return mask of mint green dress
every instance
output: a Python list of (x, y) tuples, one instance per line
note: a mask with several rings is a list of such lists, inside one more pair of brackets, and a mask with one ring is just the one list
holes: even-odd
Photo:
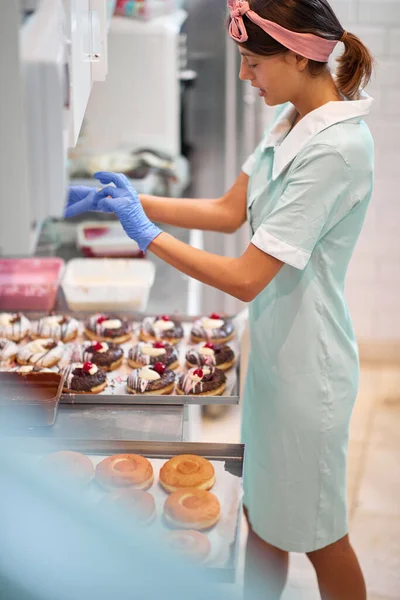
[(244, 485), (245, 501), (253, 531), (268, 543), (286, 551), (311, 552), (333, 543), (348, 533), (346, 494), (346, 460), (350, 419), (358, 390), (359, 364), (357, 345), (344, 293), (346, 272), (366, 215), (373, 188), (374, 152), (371, 134), (363, 119), (370, 109), (373, 100), (364, 94), (360, 100), (329, 103), (307, 115), (292, 129), (295, 113), (292, 104), (279, 108), (279, 116), (243, 169), (249, 176), (247, 213), (253, 245), (285, 263), (280, 272), (249, 306), (250, 356), (244, 396), (242, 436), (246, 447)]

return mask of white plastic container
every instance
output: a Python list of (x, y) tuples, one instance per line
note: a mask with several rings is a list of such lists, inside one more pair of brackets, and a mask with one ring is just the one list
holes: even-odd
[(119, 222), (115, 221), (108, 221), (100, 222), (90, 221), (81, 223), (77, 227), (77, 244), (86, 258), (87, 257), (122, 258), (137, 258), (144, 256), (136, 242), (127, 236)]
[(153, 262), (143, 259), (73, 259), (67, 265), (62, 283), (62, 286), (68, 306), (73, 311), (115, 311), (122, 310), (145, 311), (148, 302), (149, 294), (155, 278), (155, 266)]

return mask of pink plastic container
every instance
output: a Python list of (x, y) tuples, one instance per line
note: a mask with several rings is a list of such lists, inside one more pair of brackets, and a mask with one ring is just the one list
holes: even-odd
[(51, 311), (54, 307), (57, 293), (64, 268), (64, 260), (57, 258), (25, 258), (21, 259), (0, 259), (0, 311), (7, 311), (30, 310), (37, 311)]

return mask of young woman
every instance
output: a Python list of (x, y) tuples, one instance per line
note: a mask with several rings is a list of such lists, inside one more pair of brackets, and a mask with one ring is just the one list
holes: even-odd
[[(86, 188), (71, 188), (67, 216), (90, 210), (114, 211), (130, 237), (180, 271), (249, 303), (251, 348), (244, 403), (243, 440), (246, 444), (245, 505), (250, 527), (245, 587), (249, 598), (279, 598), (287, 578), (289, 552), (306, 553), (316, 571), (323, 600), (366, 600), (364, 579), (348, 538), (346, 495), (346, 457), (350, 419), (358, 388), (359, 368), (357, 346), (344, 295), (346, 271), (365, 218), (373, 187), (373, 141), (363, 118), (369, 112), (372, 100), (361, 91), (371, 78), (372, 57), (359, 38), (345, 31), (326, 0), (230, 0), (229, 33), (237, 44), (242, 59), (240, 79), (250, 81), (268, 106), (279, 106), (277, 118), (245, 165), (234, 186), (221, 198), (213, 200), (164, 199), (138, 195), (123, 176), (102, 172), (94, 176), (104, 184), (115, 184), (99, 192)], [(161, 231), (152, 221), (190, 228), (228, 232), (236, 231), (248, 219), (252, 242), (240, 258), (217, 256), (190, 247)], [(328, 68), (328, 59), (338, 42), (345, 44), (335, 79)]]

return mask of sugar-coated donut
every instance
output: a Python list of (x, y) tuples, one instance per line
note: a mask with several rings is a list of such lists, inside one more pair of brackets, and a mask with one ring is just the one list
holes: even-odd
[(6, 338), (15, 342), (19, 342), (25, 338), (30, 333), (31, 325), (30, 321), (25, 316), (20, 313), (0, 313), (0, 337)]
[(99, 504), (102, 509), (114, 511), (120, 510), (124, 515), (131, 514), (144, 526), (148, 525), (156, 518), (156, 507), (154, 497), (149, 493), (140, 489), (130, 488), (118, 489), (106, 494), (102, 499)]
[(215, 483), (215, 471), (211, 462), (203, 457), (195, 455), (177, 455), (168, 460), (161, 468), (159, 477), (160, 483), (167, 492), (171, 493), (183, 488), (195, 488), (205, 490), (211, 489)]
[(80, 453), (72, 451), (60, 451), (48, 454), (43, 457), (40, 462), (40, 468), (49, 473), (53, 473), (58, 476), (66, 476), (77, 484), (82, 485), (86, 485), (92, 481), (95, 473), (93, 465), (90, 459), (86, 456)]
[(17, 362), (21, 365), (34, 365), (42, 367), (50, 368), (58, 364), (64, 355), (65, 347), (62, 342), (51, 339), (37, 339), (21, 347), (20, 348), (17, 355)]
[(74, 318), (67, 315), (49, 315), (42, 318), (32, 324), (32, 329), (30, 335), (33, 339), (51, 338), (55, 340), (60, 340), (65, 343), (69, 342), (77, 337), (79, 329), (79, 322)]
[(173, 531), (169, 531), (163, 538), (169, 548), (180, 555), (187, 559), (202, 563), (205, 562), (209, 555), (211, 550), (211, 543), (207, 536), (195, 530), (175, 530)]
[(126, 488), (130, 487), (143, 490), (149, 489), (153, 483), (154, 477), (153, 468), (149, 460), (143, 456), (132, 454), (117, 454), (109, 457), (100, 462), (96, 468), (96, 479), (105, 489)]
[(167, 498), (164, 507), (164, 516), (167, 523), (173, 527), (185, 529), (205, 530), (212, 527), (218, 522), (220, 515), (220, 503), (217, 497), (213, 493), (204, 490), (187, 488), (173, 493)]

